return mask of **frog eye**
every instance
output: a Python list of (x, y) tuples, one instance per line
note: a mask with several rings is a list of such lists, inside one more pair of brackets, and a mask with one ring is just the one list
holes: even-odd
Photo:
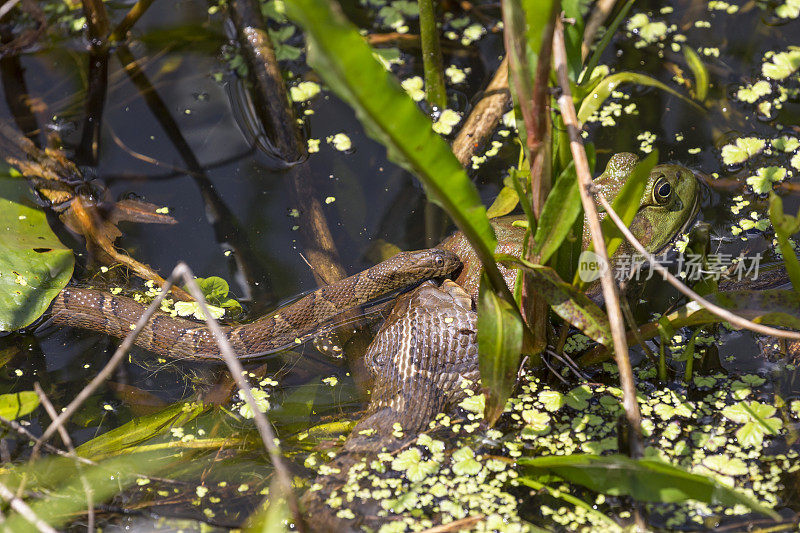
[(653, 191), (654, 199), (658, 204), (662, 204), (666, 203), (670, 199), (672, 192), (672, 186), (663, 174), (658, 180), (655, 185)]

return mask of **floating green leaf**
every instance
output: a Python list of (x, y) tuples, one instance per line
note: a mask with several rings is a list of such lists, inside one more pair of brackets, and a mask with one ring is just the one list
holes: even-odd
[(736, 437), (742, 447), (750, 447), (762, 445), (764, 435), (777, 435), (783, 424), (782, 420), (773, 416), (777, 411), (776, 407), (755, 401), (742, 401), (736, 404), (725, 407), (722, 412), (725, 417), (744, 426), (737, 430)]
[(800, 47), (789, 47), (789, 50), (772, 55), (769, 60), (762, 65), (762, 73), (765, 77), (776, 80), (781, 80), (787, 78), (797, 70), (800, 66)]
[(486, 398), (485, 418), (492, 424), (502, 412), (516, 382), (522, 344), (522, 323), (521, 318), (506, 301), (499, 299), (489, 286), (485, 273), (481, 279), (478, 302), (478, 330), (477, 334), (481, 382), (485, 390)]
[(777, 518), (777, 513), (758, 502), (708, 477), (688, 472), (681, 468), (654, 458), (633, 459), (619, 455), (604, 456), (575, 454), (570, 456), (554, 456), (531, 458), (521, 458), (517, 461), (523, 466), (527, 475), (532, 476), (552, 473), (568, 481), (608, 495), (618, 496), (627, 495), (639, 501), (673, 503), (695, 500), (710, 504), (736, 505), (740, 504), (765, 515)]
[(727, 165), (735, 165), (743, 163), (748, 159), (756, 155), (762, 151), (766, 145), (766, 141), (755, 137), (742, 137), (736, 139), (734, 143), (723, 146), (721, 153), (722, 160)]
[(20, 391), (22, 392), (4, 394), (0, 395), (0, 416), (8, 420), (14, 420), (30, 413), (36, 409), (40, 403), (38, 395), (33, 391)]
[(756, 174), (747, 178), (746, 179), (747, 184), (751, 186), (756, 194), (765, 194), (771, 191), (774, 183), (782, 181), (786, 176), (787, 172), (785, 168), (777, 166), (770, 166), (757, 169)]
[(47, 223), (44, 212), (37, 208), (26, 181), (20, 178), (0, 177), (0, 225), (3, 229), (3, 237), (0, 241), (0, 331), (12, 331), (29, 325), (46, 311), (52, 300), (64, 288), (71, 277), (74, 264), (73, 252), (64, 246), (53, 233)]

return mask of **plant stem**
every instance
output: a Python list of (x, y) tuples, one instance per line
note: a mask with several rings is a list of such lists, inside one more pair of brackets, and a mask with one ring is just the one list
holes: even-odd
[(116, 27), (113, 31), (108, 40), (110, 42), (117, 42), (122, 40), (131, 28), (147, 10), (153, 2), (155, 0), (139, 0), (129, 11), (120, 23)]
[[(569, 82), (566, 49), (562, 22), (557, 18), (553, 41), (554, 60), (557, 76), (562, 93), (558, 100), (559, 106), (570, 137), (570, 147), (575, 164), (581, 198), (595, 249), (601, 264), (609, 265), (608, 258), (596, 206), (589, 192), (593, 185), (587, 158), (580, 135), (580, 127), (572, 98)], [(609, 317), (616, 361), (618, 367), (623, 394), (623, 405), (631, 431), (631, 450), (635, 458), (644, 453), (641, 439), (641, 416), (636, 398), (636, 390), (629, 356), (624, 323), (620, 309), (619, 297), (611, 269), (603, 269), (601, 280), (602, 291)]]
[(427, 100), (430, 105), (440, 110), (446, 109), (447, 99), (442, 60), (435, 10), (433, 0), (418, 0), (420, 25), (420, 32)]

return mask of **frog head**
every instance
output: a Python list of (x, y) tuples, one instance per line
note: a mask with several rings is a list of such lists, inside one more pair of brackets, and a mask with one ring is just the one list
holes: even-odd
[[(631, 231), (650, 253), (655, 253), (662, 249), (693, 219), (698, 207), (699, 184), (692, 171), (685, 167), (675, 164), (662, 164), (654, 166), (650, 173), (639, 208), (630, 226)], [(630, 175), (638, 161), (635, 155), (628, 153), (622, 153), (612, 156), (604, 172), (593, 182), (610, 202), (615, 198)], [(589, 239), (588, 230), (584, 230), (584, 247), (588, 246)], [(619, 252), (623, 253), (632, 251), (626, 246), (621, 246)]]

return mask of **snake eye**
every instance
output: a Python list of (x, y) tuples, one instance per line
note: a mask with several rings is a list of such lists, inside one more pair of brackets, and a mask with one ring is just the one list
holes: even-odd
[(443, 267), (444, 265), (444, 259), (440, 256), (436, 256), (434, 261), (436, 266), (439, 267)]
[(672, 191), (672, 187), (668, 180), (662, 174), (659, 178), (654, 187), (654, 200), (659, 204), (663, 204), (667, 202), (670, 198)]

